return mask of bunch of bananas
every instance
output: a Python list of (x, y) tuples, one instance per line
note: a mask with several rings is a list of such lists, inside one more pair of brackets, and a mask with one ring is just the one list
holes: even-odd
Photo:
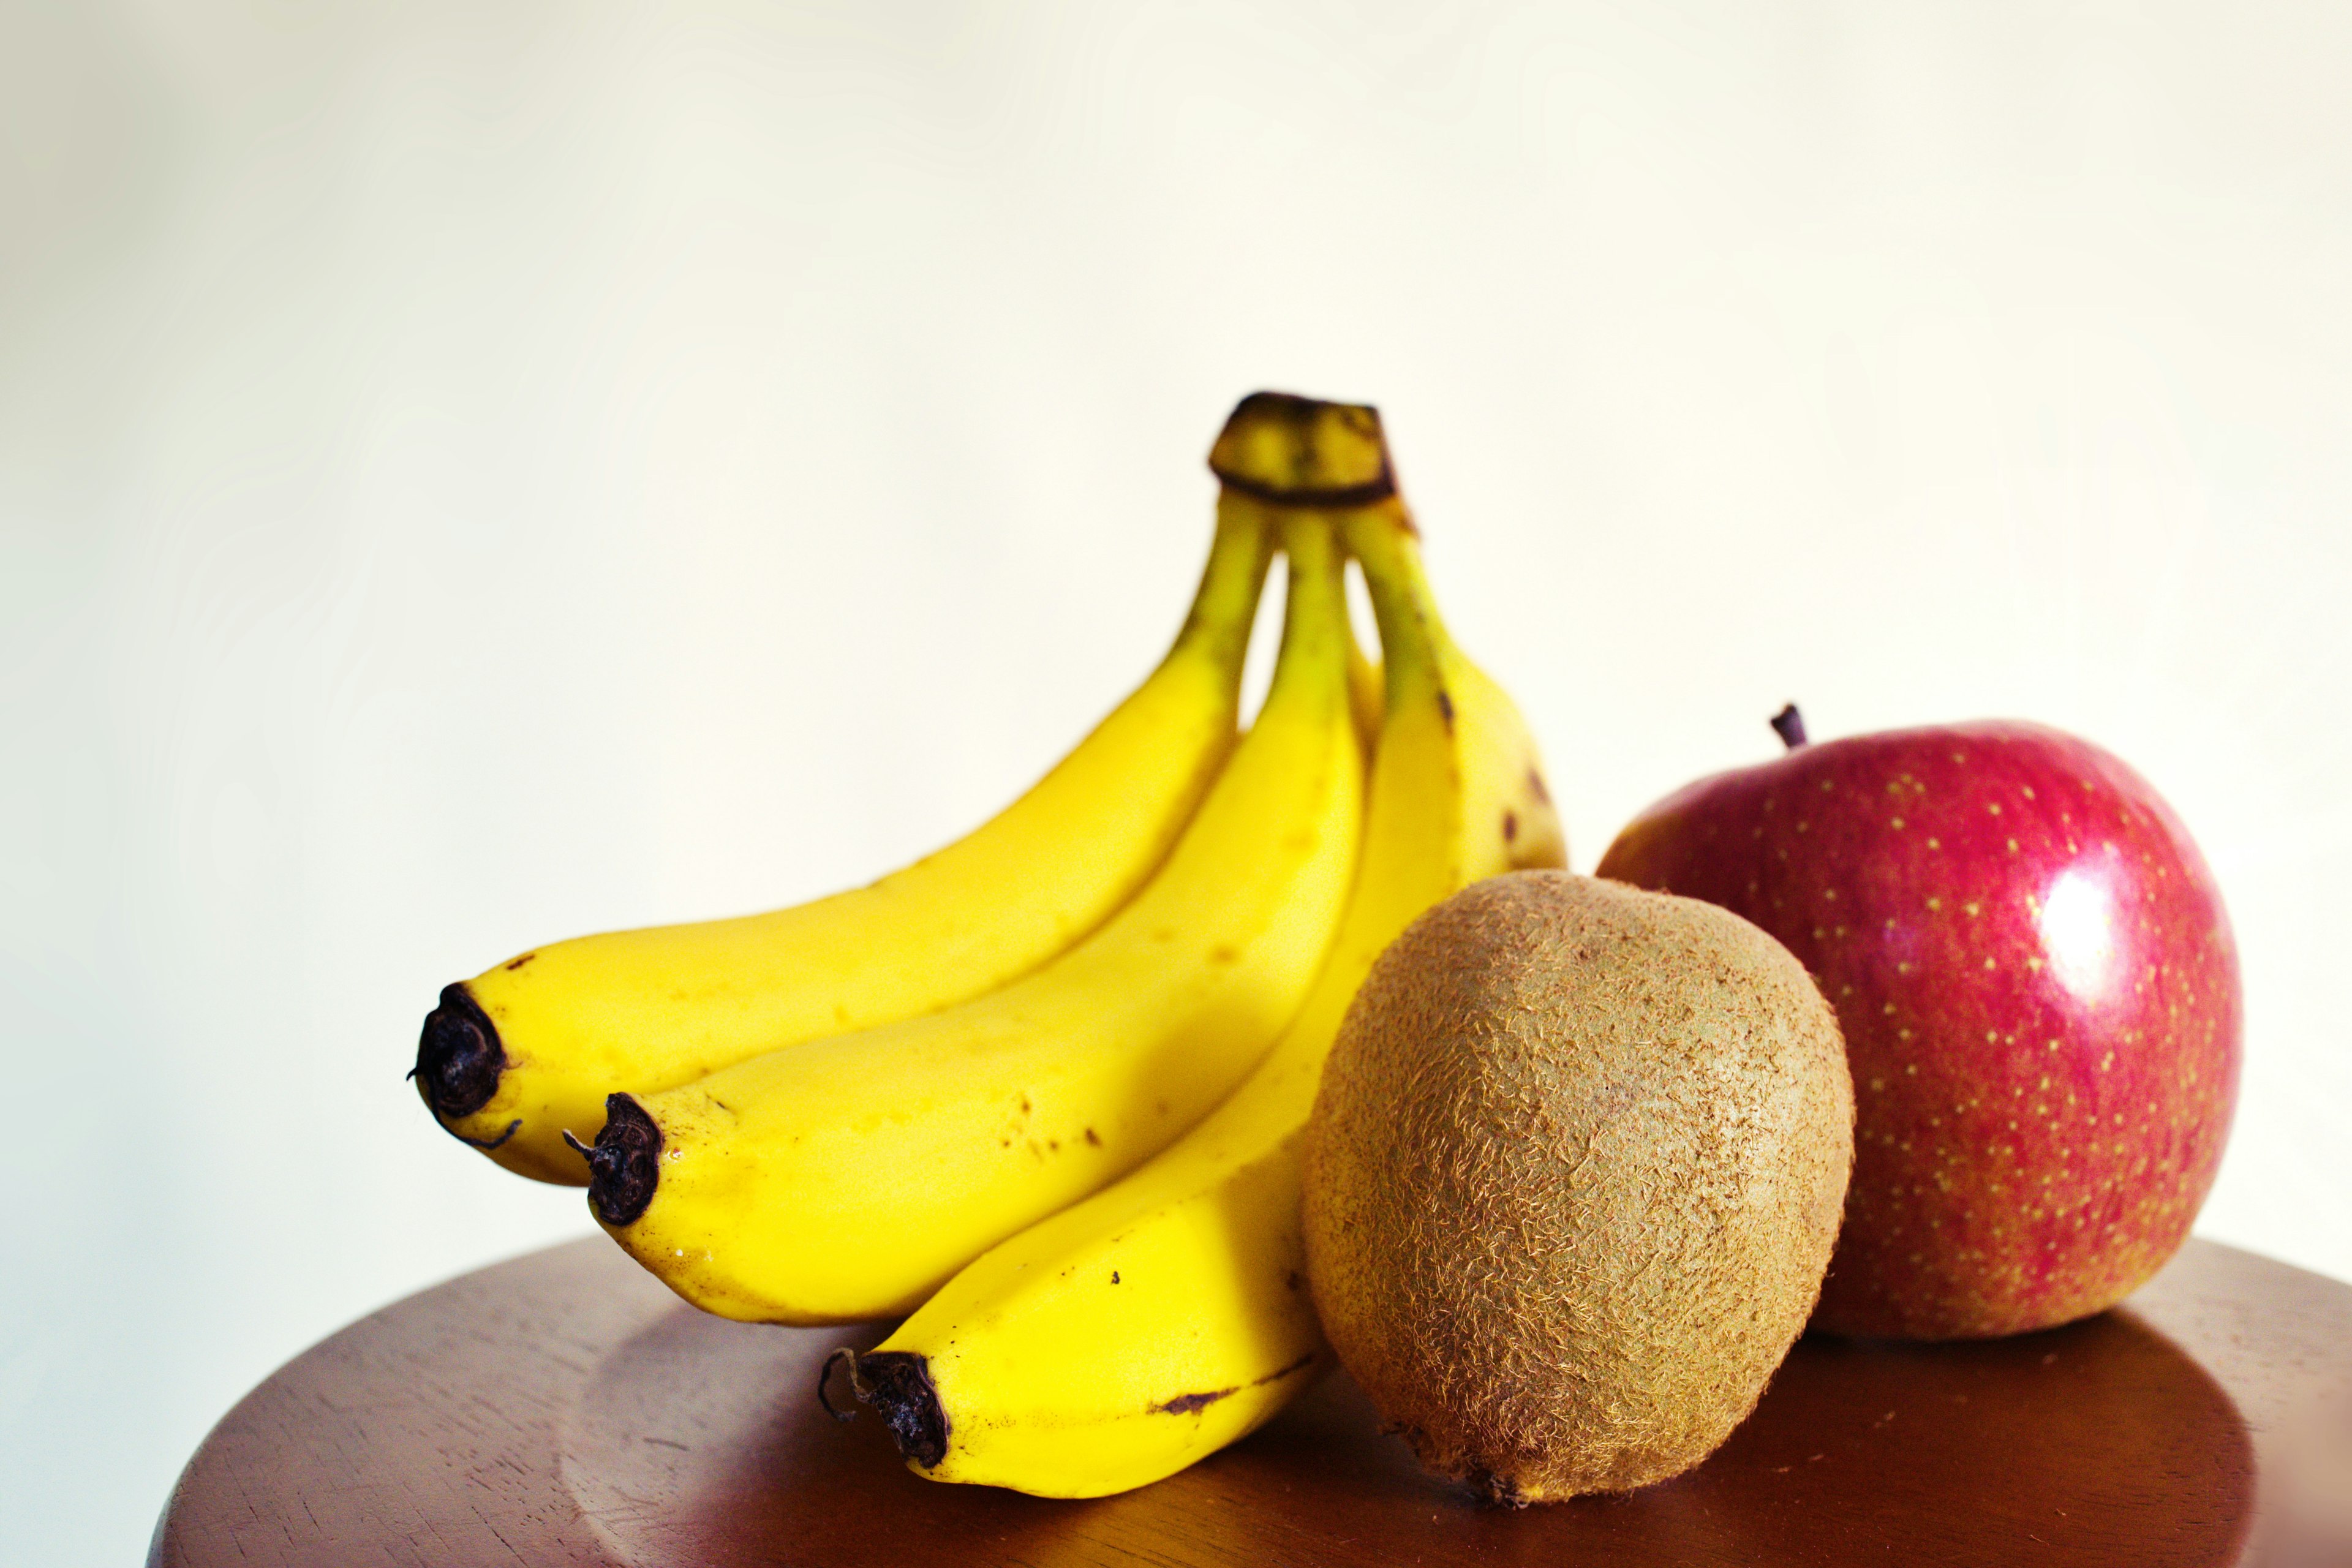
[[(1153, 674), (1029, 793), (966, 838), (867, 887), (767, 915), (587, 937), (532, 950), (444, 991), (422, 1034), (415, 1079), (441, 1124), (514, 1172), (587, 1186), (594, 1216), (630, 1254), (693, 1304), (740, 1320), (812, 1325), (906, 1317), (875, 1351), (836, 1357), (920, 1475), (1072, 1498), (1118, 1492), (1167, 1476), (1259, 1426), (1331, 1363), (1304, 1287), (1297, 1149), (1324, 1055), (1374, 957), (1422, 910), (1474, 879), (1565, 859), (1536, 750), (1509, 699), (1457, 650), (1437, 615), (1374, 410), (1262, 393), (1238, 405), (1210, 454), (1222, 487), (1210, 562), (1178, 641)], [(1246, 733), (1236, 738), (1241, 668), (1265, 576), (1276, 551), (1287, 559), (1286, 614), (1270, 691)], [(1350, 636), (1342, 572), (1351, 557), (1361, 568), (1381, 641), (1377, 672)]]

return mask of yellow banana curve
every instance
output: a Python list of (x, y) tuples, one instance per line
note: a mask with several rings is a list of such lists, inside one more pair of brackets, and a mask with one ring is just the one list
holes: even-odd
[(1197, 596), (1173, 647), (1145, 682), (1024, 795), (966, 837), (875, 883), (799, 906), (740, 918), (604, 933), (536, 948), (445, 991), (421, 1034), (415, 1077), (427, 1104), (448, 1131), (509, 1169), (545, 1181), (582, 1185), (588, 1173), (562, 1134), (593, 1139), (604, 1123), (606, 1095), (617, 1089), (656, 1093), (777, 1047), (930, 1014), (1001, 988), (1066, 952), (1121, 909), (1163, 862), (1234, 748), (1242, 663), (1274, 542), (1263, 516), (1241, 510), (1222, 515)]
[[(1347, 625), (1339, 552), (1327, 528), (1290, 519), (1278, 524), (1290, 564), (1288, 609), (1273, 684), (1262, 710), (1159, 875), (1100, 931), (1045, 968), (1006, 989), (939, 1014), (771, 1052), (658, 1095), (616, 1096), (593, 1156), (592, 1204), (611, 1235), (689, 1301), (726, 1317), (798, 1323), (853, 1321), (907, 1311), (981, 1251), (1133, 1169), (1199, 1120), (1257, 1062), (1302, 1003), (1333, 939), (1357, 859), (1364, 774), (1346, 686)], [(1230, 494), (1220, 502), (1227, 517), (1268, 516), (1256, 501)]]
[(883, 1407), (912, 1469), (937, 1480), (998, 1485), (1050, 1496), (1099, 1496), (1158, 1480), (1249, 1433), (1309, 1384), (1330, 1362), (1305, 1286), (1298, 1148), (1327, 1049), (1372, 959), (1421, 911), (1465, 883), (1515, 868), (1564, 864), (1565, 847), (1534, 746), (1510, 700), (1454, 647), (1436, 614), (1402, 506), (1391, 499), (1337, 521), (1373, 590), (1387, 675), (1385, 714), (1373, 764), (1363, 861), (1338, 940), (1307, 1004), (1253, 1076), (1188, 1136), (1118, 1183), (995, 1247), (957, 1275), (875, 1351), (853, 1363), (860, 1394)]

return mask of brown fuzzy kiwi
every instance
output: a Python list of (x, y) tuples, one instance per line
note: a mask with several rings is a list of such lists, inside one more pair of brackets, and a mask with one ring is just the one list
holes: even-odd
[(1339, 1357), (1432, 1470), (1510, 1503), (1637, 1488), (1681, 1473), (1711, 1453), (1749, 1412), (1814, 1306), (1838, 1227), (1853, 1154), (1853, 1090), (1836, 1019), (1797, 960), (1763, 931), (1716, 906), (1555, 871), (1526, 871), (1478, 882), (1423, 915), (1384, 952), (1355, 1000), (1327, 1064), (1306, 1141), (1305, 1228), (1313, 1298)]

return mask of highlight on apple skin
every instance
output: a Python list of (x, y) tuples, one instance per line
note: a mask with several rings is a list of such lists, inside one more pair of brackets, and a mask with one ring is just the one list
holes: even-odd
[(2149, 1278), (2179, 1247), (2213, 1181), (2236, 1102), (2243, 1009), (2236, 948), (2215, 880), (2180, 820), (2136, 772), (2098, 746), (2038, 724), (1988, 721), (1885, 731), (1807, 745), (1792, 709), (1775, 722), (1791, 749), (1775, 761), (1700, 780), (1649, 807), (1622, 831), (1596, 874), (1716, 902), (1764, 927), (1800, 957), (1836, 1011), (1847, 1043), (1858, 1108), (1856, 1156), (1842, 1231), (1812, 1327), (1852, 1336), (1930, 1339), (1991, 1337), (2053, 1326), (2105, 1310)]

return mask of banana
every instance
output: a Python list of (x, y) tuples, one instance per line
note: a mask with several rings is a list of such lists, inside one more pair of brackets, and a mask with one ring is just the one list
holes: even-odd
[(414, 1077), (446, 1129), (510, 1170), (544, 1181), (581, 1185), (587, 1173), (562, 1135), (595, 1136), (612, 1089), (658, 1092), (777, 1047), (930, 1014), (1001, 988), (1066, 952), (1109, 919), (1161, 865), (1234, 747), (1242, 664), (1274, 543), (1263, 516), (1237, 511), (1221, 521), (1198, 594), (1172, 649), (1145, 682), (1023, 797), (966, 837), (871, 885), (792, 908), (748, 917), (598, 934), (534, 949), (444, 991), (423, 1029)]
[(690, 1302), (725, 1317), (805, 1324), (904, 1314), (982, 1250), (1138, 1166), (1202, 1117), (1253, 1068), (1305, 999), (1337, 930), (1359, 849), (1364, 768), (1346, 686), (1347, 625), (1340, 554), (1328, 531), (1229, 491), (1219, 501), (1224, 518), (1274, 520), (1290, 564), (1287, 615), (1273, 683), (1259, 714), (1160, 874), (1096, 935), (1025, 981), (943, 1013), (773, 1051), (661, 1094), (613, 1096), (592, 1158), (591, 1207), (622, 1246)]
[[(1261, 1067), (1199, 1127), (1122, 1181), (997, 1246), (959, 1273), (872, 1352), (847, 1358), (856, 1392), (882, 1410), (913, 1470), (937, 1480), (997, 1485), (1047, 1496), (1096, 1497), (1160, 1479), (1249, 1433), (1309, 1384), (1330, 1360), (1307, 1296), (1300, 1222), (1299, 1142), (1329, 1043), (1374, 957), (1421, 911), (1465, 884), (1513, 868), (1564, 865), (1566, 848), (1534, 746), (1509, 699), (1458, 651), (1437, 617), (1408, 514), (1391, 493), (1354, 506), (1335, 521), (1362, 566), (1375, 604), (1386, 670), (1385, 718), (1373, 764), (1362, 865), (1336, 944), (1308, 1001)], [(1379, 444), (1378, 424), (1307, 405), (1295, 415), (1299, 442)], [(1317, 465), (1267, 463), (1278, 475)]]

